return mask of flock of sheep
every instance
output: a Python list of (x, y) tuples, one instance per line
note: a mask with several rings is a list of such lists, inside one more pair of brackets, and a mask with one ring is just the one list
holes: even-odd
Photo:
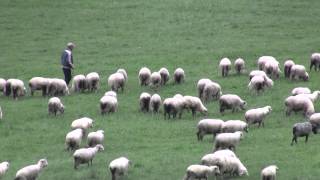
[[(244, 114), (245, 121), (237, 120), (203, 119), (198, 122), (196, 135), (199, 141), (207, 134), (213, 135), (214, 143), (213, 152), (202, 157), (199, 164), (190, 165), (187, 169), (184, 179), (206, 179), (210, 176), (236, 176), (249, 175), (248, 170), (234, 152), (244, 135), (248, 130), (250, 124), (257, 124), (264, 127), (265, 117), (273, 111), (270, 105), (247, 110)], [(159, 109), (163, 106), (164, 119), (181, 118), (184, 111), (191, 112), (193, 117), (199, 112), (207, 117), (208, 111), (204, 104), (215, 100), (219, 102), (221, 115), (227, 110), (236, 111), (246, 110), (247, 103), (242, 98), (235, 94), (223, 94), (220, 84), (204, 77), (197, 82), (198, 97), (178, 94), (162, 100), (159, 94), (150, 94), (146, 92), (140, 93), (140, 112), (148, 112), (159, 113)], [(93, 127), (94, 119), (83, 117), (72, 122), (71, 131), (66, 134), (65, 142), (66, 150), (73, 152), (74, 168), (78, 168), (80, 164), (91, 164), (96, 154), (104, 150), (104, 129), (88, 133), (89, 129)], [(285, 99), (286, 115), (290, 115), (292, 111), (297, 112), (301, 111), (308, 121), (294, 124), (292, 130), (293, 136), (291, 145), (298, 142), (296, 138), (306, 136), (306, 143), (311, 132), (317, 133), (320, 123), (320, 113), (315, 113), (314, 103), (320, 95), (320, 91), (312, 91), (307, 87), (298, 87), (292, 90), (292, 95)], [(58, 96), (70, 95), (69, 88), (63, 79), (35, 77), (29, 80), (30, 95), (34, 95), (34, 91), (42, 91), (42, 96), (52, 96), (48, 103), (48, 113), (56, 115), (65, 111), (64, 105)], [(248, 89), (252, 92), (257, 94), (272, 87), (274, 83), (272, 79), (278, 79), (281, 73), (278, 60), (271, 56), (262, 56), (257, 60), (258, 70), (254, 70), (249, 73)], [(106, 92), (100, 100), (100, 111), (102, 115), (116, 112), (118, 106), (117, 93), (124, 90), (128, 77), (125, 69), (119, 69), (108, 77), (108, 85), (111, 90)], [(139, 70), (138, 77), (140, 86), (148, 86), (155, 88), (166, 85), (170, 78), (169, 72), (165, 67), (153, 73), (146, 66)], [(93, 72), (86, 75), (78, 75), (74, 76), (71, 87), (71, 92), (97, 91), (100, 86), (100, 78), (98, 73)], [(0, 79), (0, 90), (7, 96), (12, 95), (15, 100), (26, 94), (26, 88), (20, 79)], [(299, 80), (308, 81), (309, 77), (304, 66), (296, 64), (290, 59), (284, 62), (284, 77), (293, 80)], [(40, 159), (37, 163), (20, 169), (16, 174), (16, 180), (23, 179), (29, 180), (37, 178), (41, 170), (49, 165), (46, 159)], [(110, 162), (109, 167), (113, 180), (126, 174), (131, 163), (126, 157), (121, 157)], [(277, 165), (270, 165), (261, 171), (261, 179), (276, 179)], [(220, 60), (219, 68), (223, 77), (227, 77), (232, 65), (231, 61), (227, 58)], [(184, 83), (185, 73), (182, 68), (177, 68), (173, 75), (173, 81), (177, 84)], [(318, 70), (320, 66), (320, 54), (315, 53), (311, 55), (310, 69)], [(239, 57), (233, 65), (238, 75), (245, 72), (245, 61)], [(1, 162), (0, 167), (0, 179), (9, 168), (9, 162)], [(80, 148), (81, 142), (87, 135), (87, 147)], [(0, 119), (4, 118), (0, 106)]]

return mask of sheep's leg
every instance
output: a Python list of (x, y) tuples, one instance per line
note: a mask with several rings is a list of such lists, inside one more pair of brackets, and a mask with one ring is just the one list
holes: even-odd
[(192, 109), (192, 114), (193, 118), (195, 118), (196, 112), (196, 110), (194, 109)]
[(306, 135), (305, 142), (306, 144), (308, 140), (308, 136), (310, 135)]

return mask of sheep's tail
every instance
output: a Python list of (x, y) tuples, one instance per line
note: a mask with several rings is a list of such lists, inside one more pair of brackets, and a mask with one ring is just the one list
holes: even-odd
[(11, 83), (10, 82), (6, 82), (5, 87), (5, 94), (6, 96), (10, 96), (11, 92)]
[(116, 180), (116, 174), (115, 176), (116, 170), (116, 168), (111, 168), (110, 166), (110, 170), (112, 175), (112, 180)]

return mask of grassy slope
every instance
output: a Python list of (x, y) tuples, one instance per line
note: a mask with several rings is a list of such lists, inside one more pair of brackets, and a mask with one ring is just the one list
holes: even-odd
[[(320, 165), (318, 150), (320, 139), (313, 135), (306, 146), (302, 141), (296, 146), (290, 147), (292, 123), (303, 120), (300, 115), (285, 117), (283, 101), (293, 87), (300, 85), (308, 86), (313, 89), (319, 88), (318, 73), (311, 72), (311, 81), (307, 83), (296, 82), (292, 83), (282, 79), (275, 82), (275, 88), (259, 97), (251, 96), (247, 89), (247, 76), (233, 76), (223, 79), (218, 75), (217, 68), (218, 60), (225, 56), (232, 58), (243, 57), (247, 62), (248, 69), (255, 69), (255, 60), (262, 55), (273, 55), (282, 62), (288, 57), (301, 64), (308, 65), (310, 53), (318, 50), (318, 31), (320, 18), (317, 14), (320, 1), (285, 0), (281, 1), (232, 1), (192, 0), (106, 1), (52, 1), (34, 0), (30, 1), (2, 0), (0, 4), (0, 66), (0, 77), (23, 79), (26, 83), (32, 76), (62, 77), (59, 62), (59, 56), (66, 42), (73, 41), (78, 45), (74, 53), (76, 66), (75, 74), (97, 71), (102, 77), (102, 87), (97, 94), (88, 94), (74, 95), (61, 98), (67, 107), (64, 116), (55, 118), (46, 116), (47, 98), (35, 97), (26, 97), (19, 101), (1, 97), (0, 102), (6, 117), (0, 125), (0, 160), (11, 160), (11, 167), (4, 179), (11, 179), (18, 169), (43, 157), (48, 157), (49, 166), (42, 174), (40, 179), (111, 179), (106, 165), (113, 159), (122, 155), (128, 156), (134, 164), (127, 179), (181, 179), (188, 165), (198, 162), (203, 155), (211, 151), (212, 141), (209, 136), (202, 142), (196, 142), (195, 127), (197, 120), (192, 120), (190, 113), (185, 113), (182, 120), (164, 121), (162, 115), (156, 116), (137, 112), (139, 94), (144, 91), (154, 92), (148, 88), (139, 88), (137, 80), (137, 73), (140, 67), (147, 66), (154, 71), (165, 65), (171, 72), (179, 65), (185, 69), (187, 77), (186, 83), (179, 86), (167, 85), (158, 92), (162, 97), (169, 97), (176, 93), (196, 95), (195, 84), (199, 78), (208, 77), (220, 83), (225, 93), (237, 93), (248, 102), (249, 108), (267, 105), (272, 105), (274, 110), (268, 118), (264, 129), (252, 128), (237, 150), (237, 154), (248, 168), (250, 176), (242, 179), (258, 179), (261, 168), (265, 165), (276, 163), (280, 168), (279, 179), (318, 179), (320, 173), (318, 169)], [(63, 152), (65, 135), (69, 130), (70, 121), (82, 116), (88, 116), (97, 120), (94, 129), (104, 129), (106, 133), (106, 151), (97, 155), (91, 168), (82, 167), (76, 172), (72, 167), (73, 161), (69, 153)], [(119, 112), (113, 115), (103, 117), (98, 114), (98, 101), (106, 89), (106, 77), (120, 67), (128, 70), (129, 80), (125, 93), (119, 95)], [(207, 104), (210, 118), (243, 119), (243, 113), (228, 114), (222, 117), (217, 113), (218, 109), (217, 102)]]

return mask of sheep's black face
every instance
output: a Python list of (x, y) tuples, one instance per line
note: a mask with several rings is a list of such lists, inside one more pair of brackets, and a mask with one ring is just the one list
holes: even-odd
[(317, 134), (317, 127), (313, 126), (312, 127), (312, 132), (315, 134)]

